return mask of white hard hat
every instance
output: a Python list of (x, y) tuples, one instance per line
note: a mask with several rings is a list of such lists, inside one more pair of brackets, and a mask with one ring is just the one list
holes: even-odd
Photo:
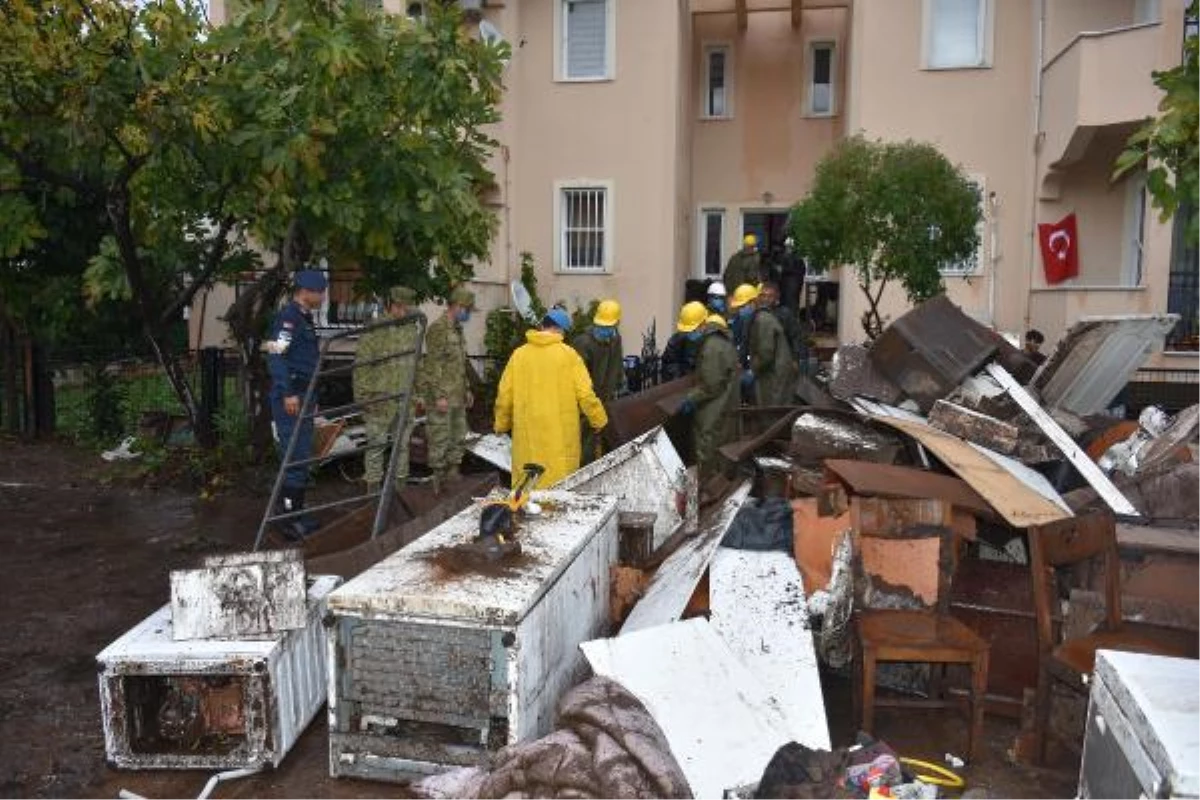
[(723, 282), (719, 281), (715, 281), (709, 285), (707, 291), (707, 295), (724, 297), (727, 296), (726, 288)]

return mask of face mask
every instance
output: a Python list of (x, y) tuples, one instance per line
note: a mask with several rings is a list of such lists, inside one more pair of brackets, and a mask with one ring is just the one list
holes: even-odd
[(689, 341), (695, 342), (700, 340), (702, 334), (700, 328), (695, 330), (687, 333), (686, 336)]
[(596, 339), (600, 341), (607, 341), (612, 339), (615, 334), (615, 328), (608, 326), (594, 326), (593, 333)]
[(740, 318), (745, 319), (749, 318), (753, 313), (754, 309), (752, 305), (747, 304), (738, 309), (737, 314)]
[(461, 323), (467, 322), (470, 318), (471, 314), (470, 310), (466, 309), (459, 309), (455, 316), (457, 321)]
[(714, 311), (723, 313), (726, 308), (726, 303), (724, 298), (713, 296), (709, 297), (709, 307)]

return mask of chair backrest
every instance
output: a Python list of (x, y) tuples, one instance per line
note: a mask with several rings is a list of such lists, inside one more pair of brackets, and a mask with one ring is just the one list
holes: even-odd
[[(861, 572), (868, 571), (862, 557), (862, 539), (887, 540), (900, 550), (907, 541), (937, 539), (936, 557), (931, 551), (929, 563), (890, 564), (899, 572), (911, 576), (928, 591), (930, 575), (936, 570), (935, 596), (931, 605), (940, 613), (948, 613), (950, 601), (952, 579), (957, 563), (956, 539), (951, 526), (953, 510), (951, 503), (932, 499), (898, 499), (854, 496), (850, 501), (851, 524), (855, 562)], [(920, 600), (920, 592), (909, 586)], [(901, 582), (893, 579), (887, 582), (895, 584)]]
[(1102, 560), (1104, 573), (1106, 625), (1109, 630), (1119, 630), (1122, 618), (1120, 595), (1120, 569), (1116, 538), (1115, 519), (1109, 511), (1099, 511), (1043, 525), (1031, 527), (1028, 531), (1031, 573), (1038, 629), (1039, 646), (1045, 652), (1056, 646), (1054, 609), (1059, 597), (1056, 572), (1057, 568), (1078, 564), (1095, 559)]

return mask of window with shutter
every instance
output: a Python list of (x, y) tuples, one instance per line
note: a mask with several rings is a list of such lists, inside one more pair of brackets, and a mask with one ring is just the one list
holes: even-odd
[(568, 79), (596, 79), (609, 77), (608, 50), (608, 5), (611, 0), (561, 0), (563, 53), (562, 64), (563, 76)]
[(831, 116), (834, 112), (834, 65), (835, 45), (831, 42), (821, 42), (810, 45), (809, 52), (810, 75), (808, 96), (809, 100), (808, 112), (812, 116)]
[(706, 45), (703, 50), (704, 58), (704, 95), (702, 99), (702, 118), (731, 118), (731, 91), (732, 75), (730, 49), (727, 45)]
[(925, 63), (928, 68), (936, 69), (978, 67), (987, 66), (988, 56), (989, 0), (925, 0)]

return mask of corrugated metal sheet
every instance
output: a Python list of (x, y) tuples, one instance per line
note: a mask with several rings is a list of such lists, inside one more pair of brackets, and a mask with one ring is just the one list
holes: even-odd
[(164, 606), (97, 655), (100, 693), (107, 757), (117, 767), (136, 769), (229, 769), (278, 765), (324, 702), (326, 683), (323, 620), (326, 596), (342, 582), (337, 576), (317, 576), (309, 587), (306, 627), (257, 640), (173, 640), (170, 606)]

